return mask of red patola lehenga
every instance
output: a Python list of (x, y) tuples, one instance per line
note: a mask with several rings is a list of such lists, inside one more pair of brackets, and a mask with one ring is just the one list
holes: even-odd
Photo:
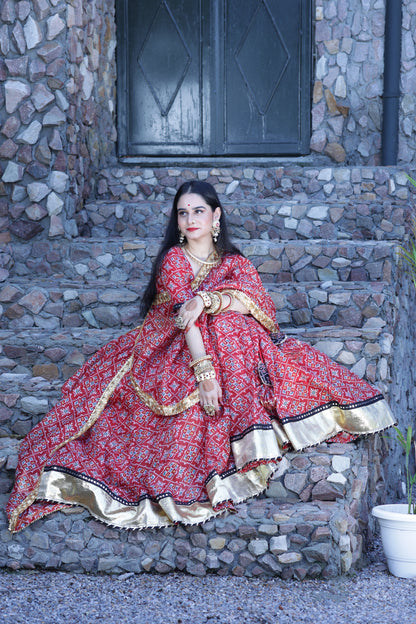
[[(106, 344), (64, 385), (62, 399), (22, 442), (15, 486), (7, 506), (11, 531), (17, 531), (43, 516), (68, 505), (83, 505), (95, 517), (115, 527), (130, 528), (162, 527), (177, 522), (197, 524), (264, 490), (286, 448), (300, 450), (327, 440), (349, 441), (357, 435), (380, 431), (394, 424), (393, 416), (379, 391), (307, 344), (281, 334), (275, 322), (275, 308), (251, 262), (239, 255), (214, 256), (215, 266), (204, 266), (196, 278), (181, 247), (172, 247), (164, 258), (157, 282), (157, 296), (142, 326)], [(175, 325), (175, 310), (199, 290), (228, 291), (249, 310), (249, 315), (228, 311), (215, 316), (202, 313), (198, 321), (206, 352), (212, 356), (217, 378), (223, 393), (223, 405), (218, 416), (208, 416), (201, 407), (195, 378), (189, 365), (191, 358), (183, 333)]]

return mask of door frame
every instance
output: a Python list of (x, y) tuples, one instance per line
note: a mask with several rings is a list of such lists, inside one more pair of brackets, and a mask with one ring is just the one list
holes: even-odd
[[(299, 160), (307, 160), (310, 153), (312, 91), (313, 77), (312, 68), (313, 62), (312, 39), (313, 19), (312, 21), (313, 0), (301, 0), (301, 35), (299, 39), (299, 54), (301, 59), (307, 59), (309, 62), (300, 62), (298, 98), (299, 108), (299, 141), (295, 150), (291, 144), (277, 154), (264, 144), (260, 154), (229, 154), (225, 153), (208, 155), (196, 154), (176, 154), (150, 155), (128, 154), (128, 71), (126, 38), (128, 18), (128, 0), (116, 0), (117, 54), (117, 154), (120, 161), (134, 163), (164, 164), (175, 162), (179, 164), (189, 163), (191, 165), (223, 162), (225, 166), (233, 162), (277, 162), (290, 159)], [(210, 27), (218, 30), (218, 34), (223, 33), (222, 18), (223, 4), (225, 0), (210, 0), (212, 18)], [(217, 62), (221, 55), (217, 50), (215, 54), (217, 65), (214, 69), (220, 81), (224, 80), (224, 68)], [(219, 124), (210, 124), (210, 111), (204, 111), (205, 125), (210, 127), (210, 132), (216, 132)], [(212, 104), (218, 108), (220, 96), (216, 89), (212, 89), (209, 97)], [(224, 37), (213, 37), (215, 47), (221, 46)], [(215, 136), (214, 143), (219, 145), (219, 137)]]

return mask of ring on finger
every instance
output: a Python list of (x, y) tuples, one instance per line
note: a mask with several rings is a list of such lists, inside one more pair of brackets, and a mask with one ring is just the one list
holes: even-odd
[(183, 330), (184, 329), (186, 325), (184, 320), (183, 317), (179, 316), (178, 316), (175, 321), (175, 323), (176, 327)]
[(215, 414), (216, 410), (215, 411), (215, 406), (211, 404), (206, 404), (208, 405), (204, 405), (203, 408), (207, 415), (211, 416)]

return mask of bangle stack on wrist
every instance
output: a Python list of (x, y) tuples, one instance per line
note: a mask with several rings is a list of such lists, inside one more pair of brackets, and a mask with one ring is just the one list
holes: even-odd
[(196, 380), (198, 383), (205, 380), (210, 379), (215, 379), (215, 370), (211, 361), (213, 356), (207, 355), (193, 361), (188, 365), (193, 368)]
[(213, 367), (211, 369), (206, 371), (207, 372), (196, 373), (195, 371), (195, 378), (198, 383), (205, 380), (211, 379), (215, 379), (216, 377), (215, 371)]
[(207, 314), (216, 315), (223, 311), (227, 310), (232, 304), (232, 299), (231, 295), (226, 293), (230, 300), (228, 305), (224, 305), (223, 294), (219, 291), (215, 291), (211, 293), (206, 291), (198, 291), (196, 294), (200, 296), (204, 304), (204, 309)]

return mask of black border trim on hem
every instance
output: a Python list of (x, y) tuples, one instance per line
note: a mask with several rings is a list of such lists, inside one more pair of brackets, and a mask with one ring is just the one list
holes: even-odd
[(332, 407), (338, 407), (342, 410), (353, 410), (371, 405), (381, 400), (385, 400), (383, 394), (379, 394), (366, 400), (344, 405), (334, 400), (303, 413), (296, 416), (282, 417), (275, 418), (283, 425), (303, 420)]
[[(100, 481), (85, 474), (72, 469), (56, 465), (52, 465), (45, 467), (44, 472), (50, 472), (55, 471), (70, 475), (81, 480), (95, 485), (107, 493), (110, 497), (127, 506), (133, 507), (138, 505), (145, 500), (149, 500), (154, 503), (157, 503), (164, 498), (171, 498), (173, 502), (177, 505), (189, 506), (196, 503), (204, 503), (209, 501), (209, 498), (193, 499), (191, 501), (185, 502), (175, 500), (171, 493), (166, 492), (155, 497), (145, 494), (139, 497), (139, 499), (135, 501), (128, 501), (112, 491), (108, 486)], [(67, 503), (68, 505), (77, 504), (79, 503)]]

